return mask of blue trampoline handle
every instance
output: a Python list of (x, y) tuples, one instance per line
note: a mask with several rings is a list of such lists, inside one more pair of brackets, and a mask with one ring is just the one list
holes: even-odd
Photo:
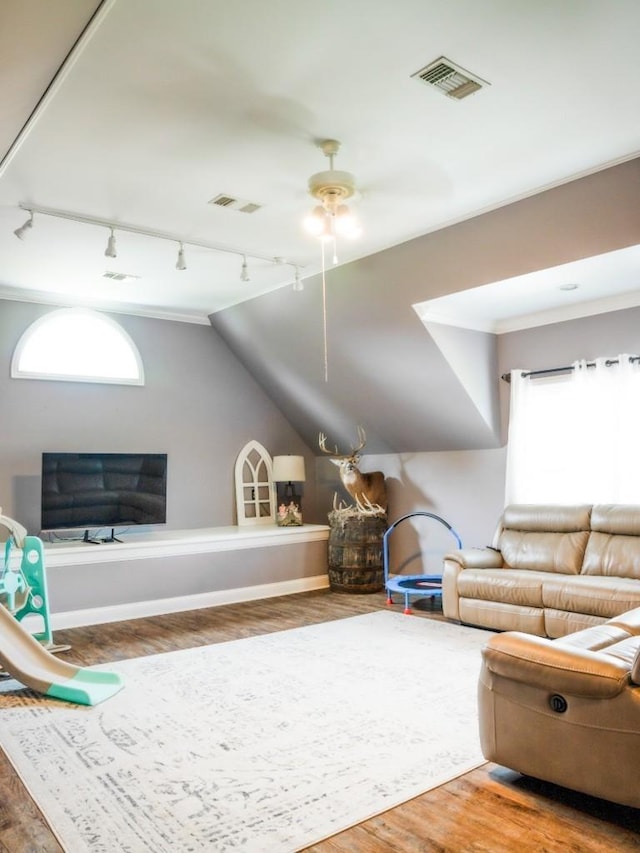
[(449, 523), (441, 517), (435, 514), (425, 511), (417, 511), (408, 514), (400, 518), (391, 524), (384, 533), (383, 540), (383, 560), (385, 583), (387, 582), (389, 573), (389, 550), (388, 539), (393, 530), (404, 521), (410, 518), (422, 516), (434, 519), (444, 525), (452, 534), (456, 540), (458, 549), (462, 548), (462, 542), (459, 535)]

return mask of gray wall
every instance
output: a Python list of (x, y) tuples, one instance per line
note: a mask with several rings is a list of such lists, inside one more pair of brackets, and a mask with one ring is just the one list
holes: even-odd
[[(592, 357), (640, 351), (640, 308), (614, 312), (495, 337), (440, 329), (430, 335), (409, 306), (412, 301), (640, 242), (640, 161), (634, 161), (336, 270), (330, 293), (330, 382), (323, 383), (320, 290), (312, 281), (301, 295), (285, 289), (213, 316), (210, 327), (114, 315), (141, 348), (148, 384), (140, 388), (9, 379), (9, 363), (15, 344), (27, 325), (50, 308), (0, 300), (0, 431), (0, 504), (32, 530), (36, 528), (41, 450), (167, 450), (170, 459), (169, 526), (173, 528), (228, 525), (235, 522), (233, 467), (238, 451), (252, 437), (262, 442), (271, 453), (301, 453), (306, 457), (309, 480), (305, 486), (305, 521), (325, 523), (335, 490), (340, 491), (337, 469), (315, 455), (319, 429), (346, 448), (355, 440), (355, 424), (363, 423), (370, 438), (362, 462), (363, 470), (382, 469), (389, 479), (391, 521), (417, 509), (441, 514), (459, 533), (466, 546), (489, 542), (503, 503), (508, 386), (498, 376), (512, 368), (540, 368)], [(399, 537), (393, 560), (407, 561), (419, 545), (430, 551), (436, 528), (425, 521), (426, 535), (414, 528)], [(472, 372), (463, 377), (455, 360), (464, 351), (463, 365), (478, 355)]]
[[(484, 546), (490, 542), (504, 504), (504, 491), (506, 448), (485, 450), (453, 451), (396, 454), (364, 455), (361, 464), (362, 471), (380, 470), (385, 474), (389, 501), (388, 519), (391, 524), (411, 512), (425, 511), (440, 516), (456, 531), (465, 547)], [(406, 573), (440, 573), (443, 554), (456, 547), (456, 540), (446, 528), (435, 520), (420, 517), (403, 521), (389, 537), (392, 571), (402, 567)], [(351, 502), (339, 481), (337, 468), (324, 458), (317, 460), (318, 498), (330, 508), (335, 494), (347, 503)]]
[[(211, 327), (116, 314), (111, 316), (128, 332), (140, 350), (146, 373), (145, 387), (10, 379), (10, 363), (15, 345), (26, 328), (52, 307), (0, 299), (0, 505), (6, 515), (17, 518), (32, 534), (39, 531), (41, 451), (168, 452), (168, 528), (176, 529), (231, 525), (236, 523), (235, 506), (234, 463), (239, 452), (250, 439), (259, 440), (271, 454), (304, 454), (308, 471), (313, 472), (314, 455), (270, 399)], [(304, 508), (306, 521), (313, 522), (318, 516), (313, 478), (305, 485)]]
[[(501, 335), (498, 340), (498, 371), (501, 376), (513, 369), (534, 370), (569, 365), (576, 360), (613, 356), (623, 353), (640, 354), (640, 308), (635, 307)], [(509, 386), (506, 382), (500, 382), (502, 418), (505, 440), (507, 435)], [(638, 275), (638, 287), (640, 290), (640, 269)]]
[[(498, 377), (512, 369), (538, 369), (570, 364), (577, 359), (616, 355), (623, 352), (640, 354), (640, 308), (632, 308), (505, 334), (497, 337), (497, 364), (491, 380), (502, 398), (503, 446), (497, 449), (393, 454), (364, 454), (360, 465), (363, 471), (381, 470), (386, 474), (389, 498), (389, 520), (393, 522), (408, 513), (422, 510), (440, 515), (457, 531), (466, 547), (482, 546), (490, 542), (498, 519), (504, 506), (504, 494), (509, 398), (509, 385)], [(441, 554), (452, 547), (452, 539), (433, 522), (418, 519), (402, 523), (390, 538), (392, 566), (403, 564), (420, 552), (428, 571), (437, 567)], [(339, 482), (337, 469), (323, 458), (317, 460), (318, 502), (330, 508), (334, 493), (346, 501), (348, 497)], [(421, 572), (421, 561), (417, 558), (407, 564), (412, 574)]]
[[(301, 294), (285, 288), (211, 315), (211, 321), (312, 448), (321, 429), (342, 445), (354, 440), (356, 424), (364, 425), (369, 436), (368, 450), (375, 453), (462, 450), (499, 447), (502, 442), (497, 401), (492, 396), (487, 379), (495, 376), (496, 362), (492, 336), (431, 328), (433, 335), (422, 324), (411, 305), (421, 301), (640, 243), (640, 159), (636, 159), (443, 229), (327, 272), (329, 382), (323, 380), (321, 277), (308, 279)], [(469, 355), (464, 359), (451, 357), (463, 344)]]
[[(640, 243), (640, 160), (632, 160), (328, 272), (329, 383), (323, 379), (321, 282), (318, 276), (306, 282), (302, 294), (286, 288), (210, 316), (211, 322), (313, 448), (319, 431), (325, 431), (345, 452), (355, 440), (356, 424), (365, 426), (369, 439), (361, 464), (363, 470), (381, 469), (390, 479), (389, 519), (420, 509), (442, 515), (457, 529), (466, 545), (488, 543), (503, 506), (509, 386), (498, 377), (513, 367), (538, 368), (625, 351), (640, 352), (640, 309), (620, 311), (498, 336), (430, 324), (425, 329), (411, 306), (415, 302)], [(329, 510), (334, 491), (344, 496), (336, 468), (321, 460), (317, 461), (319, 506)], [(409, 554), (419, 534), (402, 534), (398, 528), (399, 554)]]

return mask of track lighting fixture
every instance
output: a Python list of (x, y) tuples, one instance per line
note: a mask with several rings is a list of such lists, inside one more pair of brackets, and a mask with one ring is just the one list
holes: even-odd
[(110, 230), (110, 235), (108, 239), (107, 246), (104, 253), (106, 257), (115, 258), (117, 257), (116, 243), (116, 239), (114, 234), (114, 230), (112, 227)]
[(300, 277), (300, 270), (298, 266), (295, 266), (295, 278), (293, 284), (293, 291), (299, 292), (304, 290), (304, 284)]
[[(182, 241), (178, 235), (158, 232), (121, 222), (115, 222), (66, 211), (34, 206), (20, 205), (20, 209), (30, 214), (24, 225), (14, 231), (15, 236), (22, 240), (32, 227), (34, 214), (72, 221), (109, 229), (109, 236), (104, 255), (112, 259), (117, 257), (115, 231), (122, 231), (158, 240), (169, 241), (179, 246), (175, 268), (182, 271), (187, 269), (184, 245), (193, 246), (210, 251), (234, 255), (242, 258), (241, 273), (240, 277), (243, 282), (250, 282), (247, 257), (280, 266), (285, 265), (295, 267), (297, 280), (299, 281), (299, 268), (282, 256), (263, 256), (228, 247), (192, 240)], [(300, 281), (298, 289), (303, 289)]]
[(33, 226), (33, 211), (29, 211), (30, 217), (24, 223), (23, 225), (18, 228), (13, 232), (18, 239), (24, 239), (28, 232)]

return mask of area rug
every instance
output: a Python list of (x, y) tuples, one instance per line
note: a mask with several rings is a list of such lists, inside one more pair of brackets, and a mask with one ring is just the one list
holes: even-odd
[(9, 682), (0, 687), (0, 743), (67, 853), (227, 853), (293, 853), (483, 764), (476, 722), (476, 688), (482, 647), (490, 632), (384, 611), (326, 623), (193, 649), (171, 652), (108, 665), (125, 678), (125, 689), (98, 707), (81, 707), (40, 696)]

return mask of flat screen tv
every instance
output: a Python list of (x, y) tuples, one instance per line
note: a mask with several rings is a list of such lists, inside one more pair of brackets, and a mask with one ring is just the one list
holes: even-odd
[(88, 530), (92, 528), (111, 528), (113, 537), (114, 528), (135, 525), (153, 525), (166, 523), (167, 453), (90, 453), (44, 452), (42, 456), (42, 480), (41, 531), (85, 528), (85, 539), (89, 541)]

